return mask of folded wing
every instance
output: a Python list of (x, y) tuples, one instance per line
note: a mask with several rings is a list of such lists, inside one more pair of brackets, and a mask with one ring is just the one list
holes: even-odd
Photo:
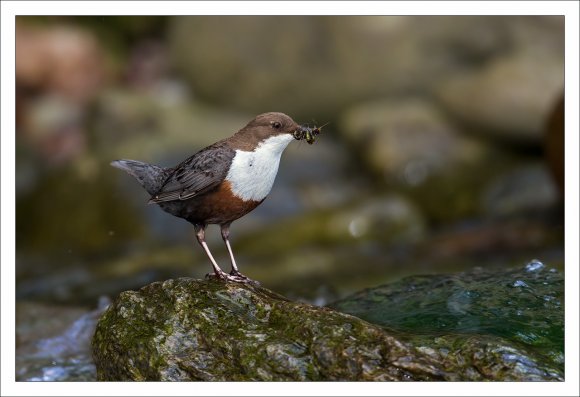
[(225, 179), (231, 163), (235, 155), (235, 151), (221, 141), (204, 149), (203, 149), (174, 168), (158, 192), (152, 195), (149, 203), (155, 203), (179, 200), (186, 200), (211, 190), (216, 187)]

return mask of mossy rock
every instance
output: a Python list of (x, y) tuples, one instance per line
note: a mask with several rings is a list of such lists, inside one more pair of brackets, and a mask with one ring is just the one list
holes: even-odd
[(263, 288), (247, 285), (183, 278), (150, 284), (138, 291), (123, 292), (99, 321), (93, 342), (93, 349), (99, 380), (205, 380), (218, 381), (267, 380), (383, 380), (406, 379), (442, 379), (445, 375), (420, 356), (410, 363), (408, 357), (417, 354), (381, 329), (351, 316), (328, 309), (294, 302)]
[(557, 375), (539, 366), (532, 377), (529, 372), (513, 370), (519, 363), (499, 359), (506, 351), (519, 358), (525, 354), (494, 336), (459, 343), (457, 337), (449, 336), (444, 345), (460, 345), (457, 349), (441, 348), (435, 344), (433, 350), (422, 346), (416, 348), (398, 333), (334, 310), (291, 301), (266, 289), (252, 285), (182, 278), (153, 283), (137, 291), (123, 292), (100, 319), (92, 342), (98, 380), (121, 381), (131, 380), (282, 381), (345, 380), (356, 381), (415, 380), (546, 380), (559, 379)]
[[(484, 270), (479, 268), (464, 273), (408, 277), (396, 282), (361, 291), (332, 304), (333, 308), (381, 326), (394, 328), (406, 334), (413, 346), (435, 348), (435, 345), (449, 349), (460, 341), (469, 345), (481, 343), (488, 336), (498, 337), (505, 341), (505, 346), (481, 345), (482, 349), (504, 353), (498, 355), (499, 361), (510, 360), (526, 364), (513, 369), (529, 371), (527, 376), (532, 376), (542, 365), (557, 377), (564, 377), (564, 275), (534, 259), (522, 268)], [(424, 337), (414, 336), (420, 329)], [(517, 354), (508, 352), (514, 348), (518, 350)], [(446, 335), (443, 339), (437, 336)]]

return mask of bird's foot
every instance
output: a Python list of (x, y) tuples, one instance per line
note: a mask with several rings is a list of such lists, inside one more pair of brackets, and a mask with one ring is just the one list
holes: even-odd
[(248, 277), (244, 275), (240, 272), (238, 270), (234, 270), (232, 269), (229, 274), (232, 276), (233, 276), (245, 279), (249, 279)]
[(230, 276), (232, 276), (243, 280), (245, 280), (240, 282), (251, 283), (255, 285), (260, 285), (260, 283), (259, 282), (248, 277), (244, 275), (240, 272), (237, 270), (233, 270), (233, 268), (230, 272)]
[(207, 274), (205, 278), (224, 281), (229, 282), (227, 281), (242, 283), (248, 283), (259, 284), (258, 282), (251, 279), (238, 272), (228, 274), (222, 271), (223, 272), (215, 273), (217, 272)]

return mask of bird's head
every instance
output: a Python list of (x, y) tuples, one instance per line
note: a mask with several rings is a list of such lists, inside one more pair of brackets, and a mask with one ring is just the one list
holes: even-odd
[(271, 112), (258, 115), (241, 130), (237, 133), (247, 138), (259, 142), (264, 141), (272, 137), (288, 138), (288, 142), (292, 138), (298, 140), (305, 140), (309, 143), (314, 143), (314, 136), (320, 131), (315, 128), (311, 128), (305, 125), (300, 125), (287, 115), (279, 112)]

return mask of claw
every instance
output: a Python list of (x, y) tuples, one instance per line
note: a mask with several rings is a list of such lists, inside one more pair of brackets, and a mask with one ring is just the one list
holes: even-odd
[(248, 277), (244, 275), (240, 272), (236, 270), (231, 270), (229, 274), (232, 276), (234, 276), (245, 279), (249, 279)]
[(210, 273), (206, 274), (206, 278), (211, 279), (219, 280), (229, 282), (227, 281), (242, 283), (251, 283), (259, 286), (259, 283), (238, 272), (233, 271), (229, 274), (223, 272), (219, 273)]
[(206, 279), (225, 280), (226, 280), (228, 276), (226, 273), (222, 272), (215, 272), (213, 273), (207, 273), (205, 277)]
[(250, 283), (259, 286), (261, 284), (259, 282), (250, 278), (235, 270), (231, 270), (230, 275), (231, 277), (235, 277), (238, 282), (246, 283)]

